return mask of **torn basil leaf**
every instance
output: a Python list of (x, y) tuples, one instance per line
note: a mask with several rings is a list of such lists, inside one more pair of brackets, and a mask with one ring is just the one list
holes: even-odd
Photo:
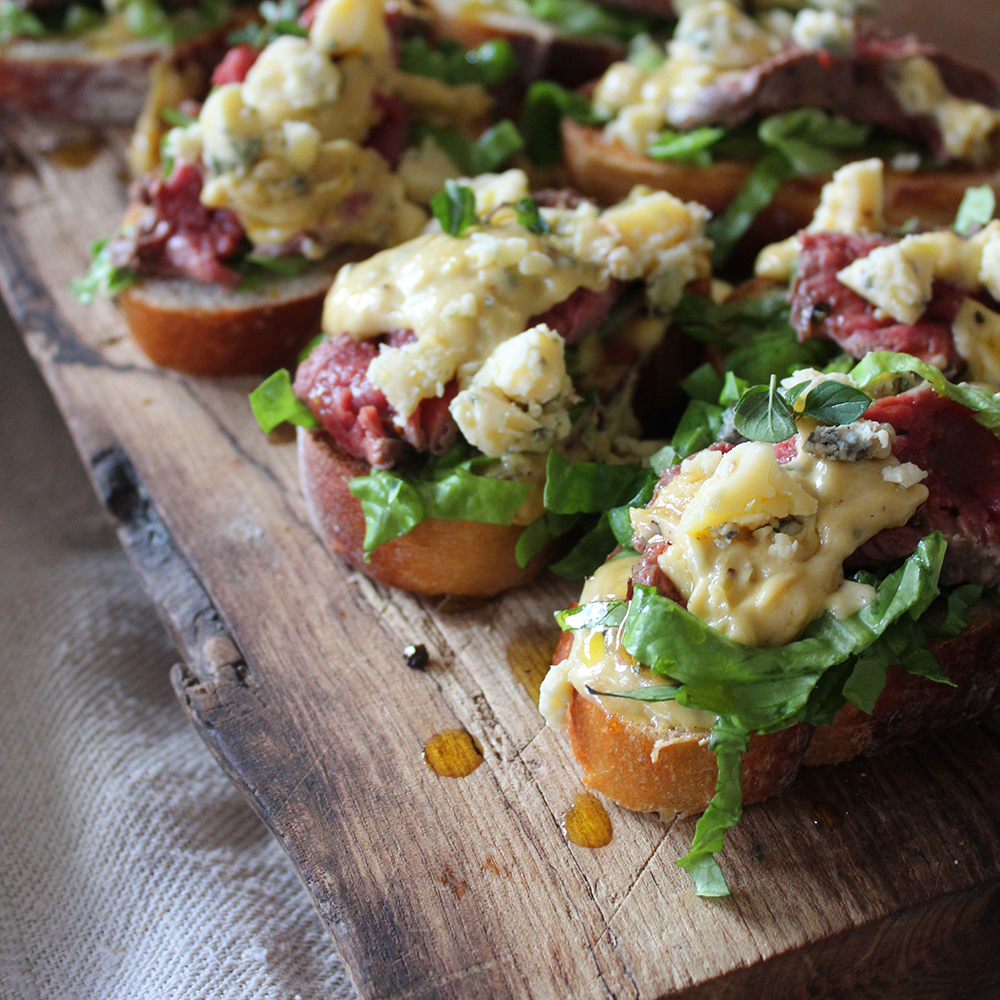
[[(860, 419), (872, 403), (871, 397), (859, 389), (835, 380), (827, 380), (815, 384), (808, 392), (802, 413), (819, 421), (834, 425), (844, 425)], [(789, 393), (785, 395), (789, 403), (795, 402)]]
[(686, 132), (677, 132), (669, 129), (663, 130), (647, 150), (649, 156), (654, 159), (708, 166), (712, 163), (711, 147), (725, 134), (725, 129), (713, 127), (702, 127)]

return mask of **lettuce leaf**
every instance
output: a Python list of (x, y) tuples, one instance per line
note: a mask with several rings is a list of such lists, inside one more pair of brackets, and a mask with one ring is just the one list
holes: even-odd
[[(898, 662), (905, 669), (945, 683), (951, 683), (939, 670), (916, 620), (938, 596), (938, 579), (946, 545), (939, 532), (926, 537), (903, 566), (877, 583), (875, 600), (867, 607), (841, 622), (828, 612), (816, 619), (797, 640), (781, 648), (747, 647), (726, 638), (651, 587), (637, 585), (621, 630), (623, 648), (639, 661), (678, 684), (677, 703), (718, 714), (709, 745), (717, 752), (719, 769), (716, 791), (709, 807), (697, 823), (690, 851), (677, 863), (691, 874), (699, 896), (720, 896), (730, 891), (713, 855), (723, 848), (725, 830), (739, 822), (742, 806), (740, 763), (751, 732), (775, 732), (801, 721), (828, 722), (845, 698), (870, 713), (884, 686), (888, 666)], [(612, 626), (625, 602), (596, 602), (557, 618), (565, 628)]]
[(269, 377), (248, 395), (254, 416), (262, 430), (267, 434), (283, 422), (310, 429), (319, 427), (319, 423), (307, 405), (294, 394), (291, 377), (287, 369), (280, 369)]
[(559, 514), (602, 513), (626, 503), (643, 490), (651, 474), (649, 469), (637, 464), (613, 464), (590, 462), (572, 463), (553, 450), (548, 456), (544, 500), (546, 509)]
[(867, 391), (894, 375), (913, 373), (925, 380), (939, 393), (973, 411), (978, 422), (995, 432), (1000, 430), (1000, 394), (965, 384), (955, 384), (948, 381), (939, 369), (907, 354), (890, 352), (874, 352), (869, 354), (850, 371), (851, 377), (859, 389)]
[(531, 484), (476, 474), (493, 463), (472, 451), (467, 444), (459, 443), (445, 456), (429, 458), (421, 468), (403, 473), (379, 470), (352, 480), (348, 489), (360, 500), (366, 523), (364, 550), (366, 561), (376, 548), (388, 541), (406, 534), (425, 518), (509, 525), (531, 491)]
[(83, 304), (88, 305), (101, 295), (112, 297), (127, 289), (140, 278), (135, 270), (117, 267), (112, 263), (108, 247), (109, 239), (94, 242), (91, 246), (92, 261), (86, 274), (81, 277), (70, 281), (70, 289), (78, 300)]

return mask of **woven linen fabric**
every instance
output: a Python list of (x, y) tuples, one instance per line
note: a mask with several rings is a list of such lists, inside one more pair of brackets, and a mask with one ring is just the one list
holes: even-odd
[(169, 689), (168, 670), (178, 658), (102, 512), (44, 384), (0, 309), (0, 996), (5, 1000), (198, 1000), (346, 1000), (354, 995), (342, 963), (285, 854), (212, 759)]

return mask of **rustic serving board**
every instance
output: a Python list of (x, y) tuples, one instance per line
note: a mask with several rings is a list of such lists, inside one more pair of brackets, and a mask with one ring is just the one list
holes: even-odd
[[(931, 738), (904, 753), (808, 773), (783, 797), (748, 810), (722, 861), (735, 894), (727, 900), (700, 901), (674, 860), (685, 851), (694, 821), (669, 824), (609, 807), (615, 836), (608, 846), (592, 850), (569, 844), (560, 824), (582, 782), (565, 740), (545, 728), (534, 701), (556, 638), (551, 612), (573, 598), (575, 589), (550, 578), (489, 604), (462, 608), (380, 589), (327, 554), (308, 522), (298, 486), (294, 443), (259, 433), (245, 399), (254, 379), (202, 380), (154, 369), (130, 343), (115, 308), (104, 302), (84, 309), (70, 295), (66, 282), (86, 267), (88, 242), (116, 226), (126, 195), (119, 134), (102, 144), (56, 147), (37, 125), (6, 123), (0, 207), (0, 278), (5, 296), (64, 414), (90, 473), (185, 660), (172, 673), (178, 695), (215, 756), (288, 850), (364, 998), (470, 998), (996, 997), (1000, 991), (1000, 740), (978, 723)], [(480, 743), (485, 762), (465, 779), (439, 778), (421, 759), (425, 740), (446, 729), (464, 729)], [(412, 641), (425, 643), (432, 657), (426, 673), (406, 668), (401, 650)]]

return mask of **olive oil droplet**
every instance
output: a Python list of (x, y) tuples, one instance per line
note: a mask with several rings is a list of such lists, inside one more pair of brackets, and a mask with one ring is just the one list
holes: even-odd
[(428, 767), (440, 776), (457, 778), (469, 775), (483, 762), (482, 750), (470, 734), (462, 729), (451, 729), (439, 733), (428, 739), (424, 746), (423, 757)]
[(79, 168), (89, 165), (96, 156), (100, 149), (100, 144), (96, 139), (73, 140), (54, 146), (48, 153), (48, 157), (59, 166), (70, 168)]
[(612, 824), (607, 812), (598, 798), (588, 792), (575, 795), (573, 805), (564, 817), (562, 826), (567, 839), (579, 846), (590, 848), (604, 847), (611, 842), (613, 835)]

